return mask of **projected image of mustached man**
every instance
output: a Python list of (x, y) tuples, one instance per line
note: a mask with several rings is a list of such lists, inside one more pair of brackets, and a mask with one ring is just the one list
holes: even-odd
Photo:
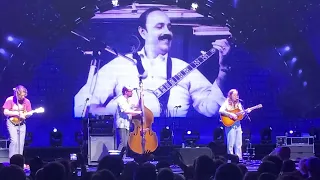
[[(168, 117), (173, 115), (177, 117), (185, 117), (192, 106), (201, 114), (208, 117), (212, 117), (214, 115), (218, 115), (219, 106), (226, 100), (220, 89), (220, 83), (224, 78), (226, 72), (222, 70), (223, 59), (230, 49), (230, 46), (227, 40), (218, 40), (213, 43), (215, 48), (219, 51), (219, 55), (220, 71), (214, 83), (210, 83), (203, 74), (196, 70), (187, 75), (185, 78), (160, 97), (156, 97), (153, 92), (167, 81), (168, 76), (173, 76), (189, 65), (184, 61), (176, 58), (170, 57), (169, 53), (174, 36), (172, 30), (172, 24), (167, 14), (158, 8), (150, 8), (140, 15), (139, 20), (138, 32), (144, 41), (144, 46), (141, 50), (137, 52), (140, 57), (144, 69), (148, 75), (142, 80), (145, 92), (144, 99), (145, 105), (153, 112), (155, 117), (163, 116)], [(93, 95), (90, 99), (90, 112), (94, 114), (114, 114), (116, 109), (115, 99), (121, 95), (122, 86), (129, 85), (139, 89), (139, 74), (136, 64), (122, 57), (117, 57), (105, 65), (98, 71), (98, 75), (93, 78), (95, 87)], [(88, 90), (91, 84), (85, 84), (75, 97), (75, 102), (74, 111), (76, 117), (80, 117), (84, 108), (86, 98), (88, 97)], [(139, 92), (134, 92), (132, 98), (138, 101), (138, 96)], [(126, 56), (133, 58), (132, 54)]]

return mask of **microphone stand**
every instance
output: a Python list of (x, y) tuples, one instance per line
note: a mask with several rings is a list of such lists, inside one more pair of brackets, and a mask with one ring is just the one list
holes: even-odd
[[(87, 118), (86, 125), (84, 128), (84, 122), (82, 122), (85, 118), (87, 110), (86, 112), (87, 108), (88, 110), (87, 104), (89, 100), (89, 98), (86, 98), (84, 106), (81, 117), (81, 132), (80, 132), (82, 136), (82, 144), (78, 144), (80, 145), (80, 153), (83, 157), (84, 148), (86, 144), (87, 146), (88, 142), (89, 134), (89, 128), (88, 130), (89, 124), (89, 117)], [(86, 133), (86, 139), (84, 135), (84, 134), (85, 127), (86, 127), (87, 128)]]
[[(71, 33), (87, 42), (93, 47), (93, 51), (87, 52), (83, 52), (83, 54), (88, 54), (93, 56), (93, 61), (91, 62), (90, 71), (88, 77), (87, 84), (90, 80), (91, 81), (90, 90), (89, 88), (90, 97), (92, 97), (93, 96), (94, 88), (92, 90), (92, 85), (93, 79), (89, 79), (94, 77), (93, 75), (95, 70), (95, 67), (94, 67), (93, 72), (93, 74), (90, 74), (92, 66), (95, 66), (96, 66), (96, 62), (100, 61), (99, 60), (99, 56), (101, 55), (102, 50), (104, 50), (104, 46), (105, 46), (103, 42), (99, 41), (95, 38), (88, 38), (81, 34), (74, 31), (71, 31)], [(84, 108), (82, 113), (81, 120), (83, 120), (84, 119), (86, 115), (85, 111), (88, 107), (87, 108), (87, 104), (90, 105), (90, 98), (87, 98), (85, 101)], [(87, 128), (87, 138), (86, 142), (88, 145), (89, 135), (89, 118), (88, 116), (86, 120)], [(82, 154), (83, 153), (84, 143), (83, 144), (81, 148), (80, 146), (80, 150)], [(81, 134), (83, 135), (84, 127), (82, 127), (81, 130)], [(83, 136), (82, 139), (83, 143), (85, 141)], [(96, 76), (97, 78), (98, 76), (98, 70)]]
[(18, 154), (20, 154), (20, 147), (21, 141), (20, 143), (21, 139), (20, 141), (21, 134), (20, 130), (21, 132), (21, 116), (20, 118), (21, 114), (19, 104), (17, 93), (17, 90), (15, 90), (16, 102), (17, 102), (18, 112), (19, 113), (18, 117), (19, 121), (18, 128), (18, 133), (17, 131), (18, 135)]
[(175, 106), (173, 110), (173, 116), (172, 129), (173, 143), (174, 145), (174, 141), (175, 127), (175, 122), (177, 114), (177, 111), (179, 107), (177, 106)]

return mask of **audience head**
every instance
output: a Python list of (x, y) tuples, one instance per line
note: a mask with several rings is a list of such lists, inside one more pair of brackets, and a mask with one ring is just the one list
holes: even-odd
[(13, 164), (18, 166), (22, 168), (22, 169), (24, 168), (25, 160), (23, 156), (24, 155), (18, 154), (13, 155), (10, 159), (10, 164)]
[(243, 176), (243, 175), (240, 169), (236, 164), (231, 163), (227, 163), (222, 165), (217, 169), (214, 180), (242, 180)]
[(119, 156), (110, 156), (108, 155), (101, 159), (98, 165), (98, 166), (97, 170), (101, 170), (105, 169), (109, 170), (114, 174), (116, 178), (119, 177), (124, 168), (124, 164), (122, 158)]
[(291, 149), (288, 147), (280, 147), (277, 153), (277, 155), (282, 161), (289, 160), (291, 155)]
[(308, 174), (308, 170), (306, 164), (308, 159), (306, 158), (302, 159), (301, 159), (299, 163), (299, 171), (303, 174)]
[(248, 171), (244, 176), (243, 180), (258, 180), (259, 174), (258, 172), (252, 172)]
[(116, 180), (116, 179), (113, 173), (110, 171), (106, 169), (102, 169), (104, 170), (100, 170), (94, 173), (93, 174), (91, 178), (91, 180)]
[(310, 176), (314, 178), (320, 178), (320, 159), (316, 157), (312, 157), (308, 159), (306, 165), (307, 163), (307, 168), (309, 175)]
[(247, 167), (243, 164), (238, 164), (238, 166), (241, 170), (242, 174), (245, 175), (248, 171)]
[(282, 168), (283, 162), (280, 158), (280, 157), (273, 155), (269, 155), (265, 157), (264, 157), (262, 161), (264, 162), (265, 161), (269, 161), (274, 163), (275, 165), (276, 173), (274, 174), (279, 174)]
[(159, 172), (157, 176), (157, 180), (174, 180), (174, 174), (170, 168), (162, 168)]
[(40, 157), (34, 157), (30, 162), (30, 170), (31, 174), (34, 174), (35, 175), (37, 171), (43, 167), (43, 162)]
[(68, 178), (70, 176), (71, 172), (71, 167), (69, 161), (61, 158), (62, 159), (58, 159), (57, 162), (61, 163), (64, 167), (65, 171), (65, 176)]
[(26, 175), (24, 171), (21, 167), (14, 164), (9, 165), (11, 166), (4, 167), (1, 169), (0, 174), (1, 180), (26, 180)]
[(170, 163), (169, 163), (166, 161), (159, 161), (156, 165), (156, 169), (159, 170), (162, 168), (170, 168)]
[(174, 180), (185, 180), (186, 179), (182, 174), (174, 173)]
[(276, 180), (277, 178), (277, 176), (273, 174), (269, 173), (264, 173), (260, 174), (260, 176), (258, 178), (258, 180)]
[(282, 169), (281, 171), (285, 173), (286, 172), (294, 172), (296, 170), (296, 166), (294, 161), (290, 160), (285, 160), (283, 163)]
[(258, 172), (259, 174), (266, 173), (270, 173), (276, 175), (280, 174), (279, 173), (277, 169), (276, 164), (270, 161), (265, 161), (261, 163), (258, 168)]
[(63, 165), (61, 163), (57, 162), (51, 162), (44, 166), (43, 170), (43, 180), (64, 180), (65, 178), (65, 169)]
[(152, 164), (148, 162), (145, 163), (141, 165), (140, 166), (137, 170), (135, 174), (135, 175), (134, 179), (139, 180), (155, 180), (157, 179), (157, 175), (155, 166)]
[(214, 165), (215, 165), (213, 160), (208, 156), (204, 155), (202, 155), (196, 159), (195, 169), (195, 173), (196, 179), (207, 179), (214, 175)]

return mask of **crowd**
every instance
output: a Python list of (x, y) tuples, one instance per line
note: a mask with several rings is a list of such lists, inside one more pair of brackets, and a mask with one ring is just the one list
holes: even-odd
[[(301, 159), (297, 169), (295, 162), (290, 159), (290, 149), (285, 147), (280, 149), (276, 152), (263, 158), (262, 162), (259, 166), (257, 171), (248, 171), (247, 167), (243, 164), (239, 163), (239, 157), (231, 155), (224, 157), (220, 156), (212, 158), (204, 155), (197, 158), (192, 166), (185, 165), (181, 156), (177, 156), (173, 160), (175, 164), (180, 166), (184, 173), (180, 174), (173, 173), (168, 162), (161, 161), (154, 165), (147, 161), (138, 163), (135, 161), (129, 162), (125, 164), (120, 156), (106, 156), (100, 160), (96, 172), (88, 172), (83, 157), (78, 158), (78, 162), (61, 159), (55, 160), (57, 161), (45, 163), (38, 157), (33, 158), (29, 163), (30, 167), (30, 175), (27, 176), (23, 169), (26, 161), (22, 155), (16, 154), (10, 158), (10, 164), (6, 166), (2, 164), (0, 168), (0, 179), (3, 180), (304, 180), (320, 180), (320, 159), (316, 157)], [(81, 167), (81, 176), (78, 176), (77, 167)]]

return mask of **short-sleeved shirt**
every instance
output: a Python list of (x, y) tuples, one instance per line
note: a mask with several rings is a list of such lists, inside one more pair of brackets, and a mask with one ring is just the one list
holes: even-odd
[(17, 99), (13, 96), (11, 96), (7, 98), (3, 106), (4, 109), (7, 109), (11, 111), (24, 111), (28, 112), (32, 111), (31, 102), (26, 98), (24, 98), (24, 100), (18, 104), (17, 103)]
[(117, 108), (115, 118), (116, 124), (116, 128), (124, 128), (128, 130), (129, 130), (130, 126), (130, 120), (132, 119), (132, 115), (128, 114), (127, 114), (124, 112), (130, 109), (134, 106), (132, 102), (131, 103), (130, 98), (128, 99), (122, 95), (117, 98)]

